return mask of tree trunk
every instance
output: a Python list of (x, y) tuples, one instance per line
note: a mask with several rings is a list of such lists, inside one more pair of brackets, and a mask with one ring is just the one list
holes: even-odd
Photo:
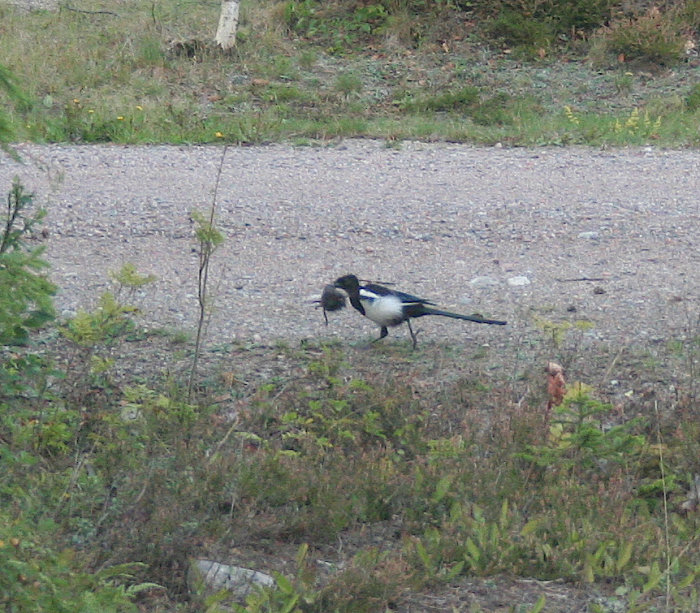
[(236, 36), (239, 14), (239, 0), (222, 0), (222, 4), (218, 26), (215, 39), (216, 43), (225, 51), (236, 45)]

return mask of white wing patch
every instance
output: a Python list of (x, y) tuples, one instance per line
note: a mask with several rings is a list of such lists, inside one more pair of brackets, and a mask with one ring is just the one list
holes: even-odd
[(363, 288), (360, 288), (360, 299), (365, 310), (365, 313), (368, 318), (381, 326), (392, 326), (400, 324), (403, 320), (403, 313), (402, 302), (397, 296), (391, 295), (381, 296)]

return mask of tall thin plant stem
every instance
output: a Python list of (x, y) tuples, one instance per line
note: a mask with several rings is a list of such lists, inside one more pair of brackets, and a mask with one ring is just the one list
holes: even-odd
[(215, 230), (215, 221), (219, 186), (228, 145), (225, 145), (223, 150), (216, 177), (215, 185), (208, 219), (204, 227), (197, 234), (199, 242), (198, 298), (199, 314), (194, 355), (188, 383), (187, 394), (188, 403), (190, 402), (200, 354), (208, 317), (210, 313), (208, 306), (208, 286), (211, 257), (220, 242), (218, 234)]
[(663, 450), (663, 445), (660, 426), (660, 419), (658, 407), (658, 403), (655, 401), (654, 405), (656, 417), (656, 424), (659, 462), (663, 495), (664, 529), (664, 537), (666, 564), (665, 575), (666, 575), (665, 596), (665, 605), (664, 612), (670, 611), (671, 589), (671, 554), (669, 529), (668, 493), (666, 483)]

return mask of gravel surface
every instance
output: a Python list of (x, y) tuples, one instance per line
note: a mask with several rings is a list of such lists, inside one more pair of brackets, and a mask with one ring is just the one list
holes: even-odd
[[(509, 320), (508, 327), (481, 326), (433, 317), (420, 320), (421, 341), (487, 342), (496, 347), (506, 344), (510, 336), (532, 330), (535, 315), (554, 321), (591, 320), (590, 339), (608, 344), (651, 341), (697, 333), (700, 293), (700, 151), (476, 148), (465, 145), (404, 143), (400, 149), (386, 148), (379, 142), (361, 140), (323, 148), (296, 148), (284, 145), (227, 149), (219, 188), (217, 222), (228, 238), (216, 255), (211, 284), (217, 303), (208, 336), (213, 341), (335, 337), (357, 342), (375, 336), (378, 328), (352, 310), (332, 314), (329, 328), (311, 302), (326, 283), (349, 271), (368, 279), (395, 283), (397, 288), (432, 299), (444, 307)], [(4, 156), (0, 161), (0, 176), (6, 192), (15, 174), (48, 210), (46, 243), (54, 281), (61, 287), (56, 304), (64, 316), (94, 304), (100, 293), (109, 287), (108, 272), (129, 261), (159, 279), (137, 299), (149, 325), (193, 329), (197, 313), (197, 265), (190, 211), (209, 208), (223, 147), (21, 145), (22, 166)], [(398, 328), (389, 335), (407, 341), (407, 331)]]

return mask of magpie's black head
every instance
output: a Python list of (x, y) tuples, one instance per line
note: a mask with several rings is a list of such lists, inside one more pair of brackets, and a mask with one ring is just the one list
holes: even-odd
[(359, 281), (356, 275), (346, 275), (339, 278), (335, 281), (334, 286), (338, 288), (342, 289), (352, 294), (353, 293), (359, 292)]

